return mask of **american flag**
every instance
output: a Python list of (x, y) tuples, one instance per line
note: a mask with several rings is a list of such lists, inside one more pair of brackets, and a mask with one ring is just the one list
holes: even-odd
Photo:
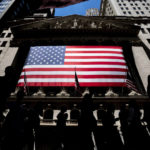
[(54, 8), (64, 7), (78, 3), (82, 2), (83, 1), (87, 1), (85, 0), (41, 0), (41, 5), (39, 9)]
[(128, 88), (138, 93), (140, 93), (138, 89), (136, 87), (133, 81), (129, 79), (127, 79), (126, 82), (127, 89)]
[(18, 82), (18, 86), (24, 86), (24, 72), (26, 72), (26, 81), (28, 86), (75, 86), (75, 73), (77, 74), (80, 87), (103, 86), (126, 86), (126, 80), (127, 68), (126, 63), (124, 59), (122, 47), (116, 46), (37, 46), (35, 47), (31, 47), (20, 77)]

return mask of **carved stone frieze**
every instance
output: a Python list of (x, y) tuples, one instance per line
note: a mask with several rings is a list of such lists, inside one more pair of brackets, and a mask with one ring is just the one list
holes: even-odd
[(13, 32), (17, 31), (24, 30), (24, 31), (34, 29), (41, 30), (62, 29), (94, 29), (100, 29), (102, 28), (104, 30), (110, 29), (115, 30), (128, 30), (132, 31), (133, 29), (135, 32), (136, 28), (136, 27), (133, 28), (134, 25), (130, 23), (125, 23), (117, 20), (113, 20), (109, 19), (110, 20), (105, 20), (101, 18), (96, 18), (81, 16), (75, 15), (71, 15), (73, 16), (69, 16), (63, 17), (46, 19), (35, 21), (28, 23), (25, 22), (19, 25), (11, 27)]
[[(40, 45), (45, 44), (43, 45), (55, 44), (55, 43), (59, 45), (60, 42), (61, 46), (64, 43), (68, 44), (69, 42), (71, 45), (70, 41), (83, 41), (87, 43), (94, 44), (98, 41), (111, 40), (111, 41), (132, 39), (132, 41), (136, 41), (137, 39), (137, 35), (139, 31), (139, 28), (133, 24), (123, 21), (110, 19), (106, 19), (99, 17), (90, 17), (75, 15), (71, 15), (73, 16), (69, 16), (54, 18), (49, 18), (38, 20), (34, 20), (31, 22), (27, 22), (25, 21), (17, 24), (17, 20), (15, 25), (11, 26), (11, 29), (14, 36), (14, 40), (11, 42), (11, 46), (16, 46), (21, 44), (18, 43), (25, 42), (29, 43), (28, 42), (28, 40), (31, 45)], [(92, 43), (88, 42), (90, 41), (94, 41)]]

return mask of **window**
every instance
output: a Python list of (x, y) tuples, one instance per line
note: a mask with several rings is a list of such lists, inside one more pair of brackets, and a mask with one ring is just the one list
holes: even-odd
[(150, 5), (149, 3), (148, 3), (147, 4), (149, 7)]
[(142, 12), (141, 10), (141, 14), (144, 14), (143, 10)]
[(145, 3), (142, 3), (143, 6), (145, 6)]
[(123, 11), (124, 14), (127, 14), (125, 13), (127, 12)]
[(11, 37), (11, 33), (8, 33), (6, 37)]
[(146, 34), (144, 33), (146, 33), (144, 29), (145, 28), (141, 28), (142, 33)]
[(136, 10), (136, 7), (133, 7), (134, 10)]
[(5, 35), (5, 33), (2, 33), (0, 36), (0, 37), (4, 37)]
[(121, 7), (122, 10), (125, 8)]
[(142, 10), (140, 9), (142, 8), (138, 7), (139, 10)]
[(2, 50), (0, 50), (0, 55), (2, 52)]
[(1, 47), (5, 47), (7, 43), (7, 41), (3, 41), (3, 44), (2, 42)]
[(138, 10), (137, 12), (136, 10), (136, 14), (139, 14)]
[(126, 7), (126, 10), (128, 10), (128, 7)]
[(148, 10), (148, 7), (145, 7), (146, 10)]
[(135, 3), (136, 6), (139, 6), (137, 5), (139, 4)]
[(128, 11), (129, 14), (132, 14), (130, 13), (132, 12)]
[(147, 39), (147, 40), (150, 45), (150, 39)]
[(123, 5), (126, 6), (125, 2)]
[(133, 3), (129, 4), (132, 6), (133, 6)]
[(147, 28), (147, 29), (150, 34), (150, 28)]

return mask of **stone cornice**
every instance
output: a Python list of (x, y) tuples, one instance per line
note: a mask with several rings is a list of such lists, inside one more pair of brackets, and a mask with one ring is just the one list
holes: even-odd
[(15, 23), (11, 25), (11, 29), (14, 36), (14, 38), (12, 42), (11, 41), (11, 46), (18, 46), (23, 43), (30, 43), (30, 45), (49, 45), (49, 44), (53, 45), (58, 44), (56, 45), (63, 44), (69, 44), (71, 40), (72, 41), (81, 41), (85, 43), (88, 43), (88, 41), (92, 41), (101, 42), (110, 40), (111, 41), (133, 41), (133, 42), (137, 41), (137, 35), (139, 31), (140, 27), (133, 24), (132, 21), (127, 21), (122, 19), (116, 19), (108, 17), (88, 17), (84, 16), (72, 15), (73, 16), (60, 17), (56, 18), (34, 19), (32, 18), (24, 20), (16, 21), (15, 20), (16, 24)]
[[(116, 33), (116, 36), (119, 31), (119, 35), (121, 33), (127, 33), (127, 32), (132, 35), (134, 32), (134, 35), (138, 33), (139, 27), (134, 25), (130, 22), (121, 21), (119, 20), (109, 19), (98, 17), (87, 17), (83, 16), (73, 15), (74, 16), (69, 16), (56, 18), (52, 18), (35, 21), (34, 21), (27, 23), (21, 23), (20, 25), (12, 26), (11, 29), (14, 35), (17, 36), (22, 36), (20, 35), (27, 36), (31, 36), (29, 37), (36, 35), (36, 37), (38, 33), (42, 33), (46, 34), (43, 32), (49, 33), (53, 33), (53, 32), (57, 34), (57, 33), (65, 31), (72, 32), (89, 32), (108, 33)], [(30, 32), (30, 35), (26, 34), (22, 34), (26, 32)]]

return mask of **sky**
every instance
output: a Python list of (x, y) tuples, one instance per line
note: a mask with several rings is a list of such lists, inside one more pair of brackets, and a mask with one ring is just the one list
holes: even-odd
[(55, 11), (55, 16), (64, 16), (76, 14), (85, 16), (86, 12), (87, 9), (92, 8), (96, 8), (100, 9), (100, 0), (90, 0), (76, 4), (72, 5), (62, 8), (56, 8)]

